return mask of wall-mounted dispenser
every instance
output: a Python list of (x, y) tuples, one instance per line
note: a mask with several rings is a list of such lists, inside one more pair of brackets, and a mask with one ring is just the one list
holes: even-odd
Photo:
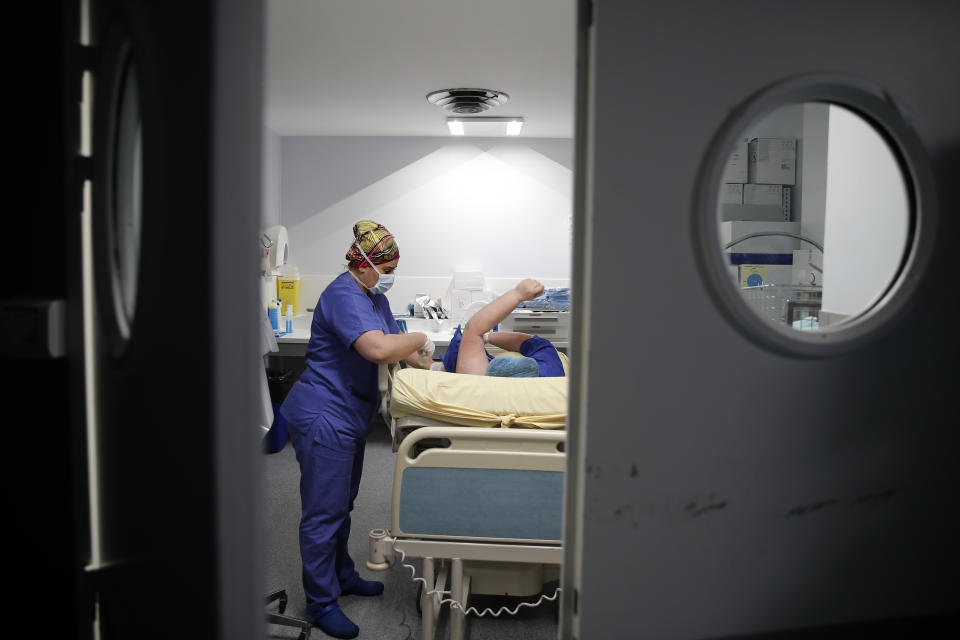
[(272, 225), (262, 232), (260, 237), (261, 265), (261, 307), (265, 312), (278, 297), (277, 288), (277, 277), (279, 268), (287, 264), (288, 254), (288, 231), (283, 225)]
[(286, 227), (279, 225), (273, 225), (262, 232), (260, 239), (261, 247), (261, 272), (271, 272), (278, 267), (287, 263), (288, 253), (288, 235)]

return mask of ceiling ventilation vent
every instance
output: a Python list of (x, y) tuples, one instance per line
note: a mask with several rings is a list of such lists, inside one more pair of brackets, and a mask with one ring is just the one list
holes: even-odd
[(452, 113), (462, 115), (468, 115), (481, 113), (491, 108), (504, 104), (510, 98), (507, 94), (499, 91), (483, 89), (459, 88), (436, 91), (426, 95), (428, 101)]

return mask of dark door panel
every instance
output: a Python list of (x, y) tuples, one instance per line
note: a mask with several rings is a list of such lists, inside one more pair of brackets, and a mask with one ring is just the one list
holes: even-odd
[[(255, 237), (259, 178), (259, 2), (229, 2), (98, 0), (93, 3), (91, 36), (94, 83), (91, 232), (94, 281), (97, 517), (100, 561), (92, 572), (102, 637), (239, 637), (258, 637), (262, 616), (258, 612), (256, 525), (258, 478), (250, 407), (256, 350), (254, 317), (224, 321), (223, 308), (254, 308), (255, 260), (249, 259), (250, 285), (244, 285), (245, 237)], [(227, 358), (243, 359), (249, 352), (250, 375)], [(226, 202), (224, 193), (237, 193), (243, 200)], [(225, 350), (222, 335), (238, 338)], [(253, 80), (239, 85), (237, 76)]]
[[(795, 631), (798, 637), (839, 637), (882, 628), (928, 630), (960, 611), (960, 557), (956, 553), (960, 514), (960, 440), (948, 399), (956, 395), (956, 243), (960, 230), (952, 203), (958, 167), (960, 85), (956, 82), (958, 5), (937, 1), (852, 3), (820, 2), (633, 2), (595, 1), (592, 120), (590, 272), (585, 278), (594, 310), (609, 302), (610, 313), (592, 312), (587, 326), (584, 491), (578, 637), (709, 638)], [(751, 337), (719, 304), (700, 254), (698, 200), (707, 155), (725, 123), (753, 97), (782, 83), (818, 73), (846, 77), (875, 88), (916, 142), (910, 150), (930, 171), (917, 233), (927, 233), (936, 218), (936, 235), (923, 237), (926, 264), (909, 284), (910, 299), (880, 336), (827, 355), (775, 349)]]

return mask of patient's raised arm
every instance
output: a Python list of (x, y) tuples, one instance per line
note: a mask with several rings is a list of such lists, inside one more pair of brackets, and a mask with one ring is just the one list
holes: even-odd
[(521, 302), (535, 298), (543, 292), (543, 285), (532, 279), (524, 279), (514, 288), (508, 291), (476, 312), (463, 328), (456, 368), (457, 373), (484, 375), (488, 362), (484, 348), (483, 336), (506, 318)]
[(542, 294), (544, 288), (542, 284), (535, 280), (527, 278), (523, 280), (512, 289), (508, 291), (476, 312), (467, 323), (463, 331), (463, 335), (472, 335), (481, 336), (491, 330), (502, 321), (522, 302), (533, 299)]

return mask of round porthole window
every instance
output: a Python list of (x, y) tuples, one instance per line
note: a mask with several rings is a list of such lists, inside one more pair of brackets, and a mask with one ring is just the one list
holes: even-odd
[(129, 41), (114, 39), (106, 48), (105, 81), (95, 123), (97, 178), (94, 218), (94, 237), (97, 289), (100, 300), (101, 318), (115, 353), (119, 352), (129, 339), (136, 311), (138, 280), (140, 265), (142, 208), (142, 123), (137, 69)]
[(768, 346), (798, 355), (826, 355), (850, 348), (889, 325), (906, 302), (931, 249), (935, 213), (928, 171), (920, 145), (895, 108), (878, 92), (849, 81), (802, 79), (760, 93), (734, 114), (714, 143), (714, 154), (705, 162), (697, 217), (704, 268), (722, 308), (744, 333)]

